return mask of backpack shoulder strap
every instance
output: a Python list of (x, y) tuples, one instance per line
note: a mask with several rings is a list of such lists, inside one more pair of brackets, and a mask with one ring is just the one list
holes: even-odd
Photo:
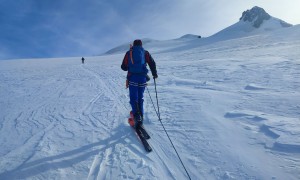
[(131, 63), (134, 64), (134, 62), (132, 54), (133, 48), (132, 50), (132, 45), (130, 45), (130, 53), (129, 51), (130, 55)]

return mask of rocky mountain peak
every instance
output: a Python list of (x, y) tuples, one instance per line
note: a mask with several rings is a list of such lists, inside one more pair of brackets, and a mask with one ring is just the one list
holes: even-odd
[(256, 6), (251, 9), (252, 10), (247, 10), (242, 13), (242, 18), (241, 16), (240, 21), (247, 21), (252, 23), (255, 28), (259, 28), (261, 24), (262, 24), (264, 20), (269, 20), (271, 17), (264, 9), (257, 6)]

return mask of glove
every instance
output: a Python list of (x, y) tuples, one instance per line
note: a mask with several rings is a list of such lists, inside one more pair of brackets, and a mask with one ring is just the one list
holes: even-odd
[(153, 76), (154, 79), (158, 78), (158, 76), (159, 75), (155, 74)]
[(121, 67), (122, 70), (124, 71), (128, 71), (128, 67), (126, 65), (122, 64)]
[(146, 81), (147, 83), (150, 79), (150, 78), (147, 74), (146, 76)]

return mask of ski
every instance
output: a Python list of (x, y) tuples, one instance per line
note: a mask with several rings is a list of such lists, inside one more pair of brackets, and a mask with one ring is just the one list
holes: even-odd
[(140, 129), (146, 139), (150, 139), (150, 136), (142, 124), (140, 127)]
[[(143, 134), (145, 138), (146, 139), (150, 139), (150, 136), (142, 124), (140, 127), (141, 131)], [(131, 124), (129, 125), (133, 127), (134, 125), (134, 118), (132, 112), (130, 112), (130, 117), (128, 119), (128, 123)]]
[(147, 152), (151, 152), (152, 150), (151, 146), (149, 144), (143, 134), (140, 127), (137, 127), (135, 130), (142, 143), (144, 147)]
[(152, 150), (152, 149), (148, 142), (147, 143), (147, 139), (150, 139), (150, 137), (146, 130), (145, 129), (143, 125), (138, 125), (135, 129), (134, 126), (134, 118), (132, 112), (130, 112), (130, 117), (128, 119), (128, 123), (129, 123), (132, 128), (133, 126), (133, 128), (141, 141), (144, 147), (147, 152), (151, 152)]

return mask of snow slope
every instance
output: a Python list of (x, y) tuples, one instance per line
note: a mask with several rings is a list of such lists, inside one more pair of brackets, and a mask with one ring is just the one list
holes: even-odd
[[(300, 50), (300, 25), (246, 37), (225, 40), (199, 46), (198, 41), (181, 40), (188, 48), (174, 51), (180, 43), (168, 48), (168, 52), (156, 51), (172, 45), (171, 40), (149, 49), (157, 63), (158, 73), (157, 87), (162, 121), (166, 128), (192, 179), (300, 179)], [(168, 140), (158, 120), (147, 91), (145, 93), (145, 125), (151, 136), (150, 142), (154, 152), (146, 153), (134, 132), (127, 124), (127, 118), (130, 110), (128, 92), (125, 88), (125, 80), (126, 72), (121, 71), (120, 67), (124, 54), (117, 54), (94, 57), (86, 57), (86, 64), (81, 65), (81, 58), (45, 59), (0, 61), (0, 179), (152, 179), (187, 179), (187, 176)], [(152, 81), (147, 88), (155, 101), (154, 87)]]

